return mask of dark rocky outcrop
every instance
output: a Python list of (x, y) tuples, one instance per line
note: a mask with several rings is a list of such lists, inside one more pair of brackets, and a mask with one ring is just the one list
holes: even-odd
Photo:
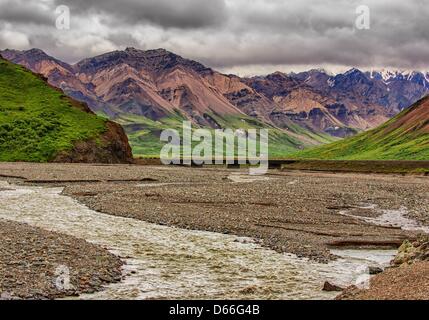
[(118, 124), (111, 121), (106, 121), (106, 131), (100, 138), (76, 142), (72, 150), (60, 152), (51, 162), (70, 163), (103, 163), (110, 164), (133, 163), (133, 158), (131, 148), (128, 142), (128, 139), (122, 127)]

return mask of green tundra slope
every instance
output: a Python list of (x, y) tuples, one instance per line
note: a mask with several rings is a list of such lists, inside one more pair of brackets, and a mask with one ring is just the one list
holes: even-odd
[[(108, 141), (108, 137), (121, 136), (121, 129), (106, 120), (91, 113), (86, 106), (67, 97), (59, 90), (52, 88), (40, 77), (20, 66), (15, 65), (0, 58), (0, 161), (24, 161), (45, 162), (55, 160), (56, 156), (68, 162), (118, 162), (127, 161), (131, 153), (127, 151), (128, 142)], [(80, 150), (87, 155), (78, 154)], [(102, 152), (104, 159), (99, 159)]]
[[(222, 116), (211, 114), (211, 118), (216, 120), (216, 123), (222, 128), (229, 128), (233, 130), (241, 129), (245, 130), (250, 129), (269, 129), (269, 158), (282, 158), (303, 148), (316, 145), (316, 143), (321, 144), (332, 142), (336, 139), (327, 135), (315, 134), (296, 125), (287, 132), (268, 125), (254, 118), (242, 115), (240, 116)], [(159, 157), (160, 151), (165, 143), (159, 140), (162, 130), (173, 129), (181, 133), (183, 122), (188, 120), (178, 112), (170, 115), (172, 116), (162, 118), (156, 121), (140, 116), (122, 113), (118, 113), (114, 120), (123, 126), (128, 136), (135, 157)], [(193, 126), (193, 129), (202, 128), (209, 129), (214, 137), (214, 129), (210, 128)]]
[(429, 160), (429, 97), (426, 97), (376, 129), (362, 133), (356, 136), (323, 146), (314, 148), (297, 153), (292, 157), (301, 159), (346, 160)]

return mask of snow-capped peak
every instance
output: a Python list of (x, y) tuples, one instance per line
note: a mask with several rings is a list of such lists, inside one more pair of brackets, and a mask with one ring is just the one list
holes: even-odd
[(420, 74), (420, 72), (412, 70), (405, 70), (407, 69), (399, 70), (386, 69), (374, 70), (374, 69), (370, 71), (370, 77), (373, 78), (377, 78), (377, 74), (383, 82), (387, 82), (393, 79), (399, 79), (410, 80), (415, 76), (419, 74)]
[(370, 78), (380, 80), (384, 82), (385, 84), (389, 85), (392, 81), (399, 80), (418, 83), (429, 89), (429, 73), (406, 69), (399, 70), (389, 69), (384, 69), (376, 70), (372, 69), (372, 70), (366, 73)]
[(386, 83), (390, 80), (398, 77), (399, 74), (400, 76), (400, 72), (396, 70), (385, 69), (375, 70), (374, 69), (370, 71), (370, 76), (372, 79), (377, 78), (380, 80), (381, 80)]
[(387, 69), (383, 69), (380, 73), (381, 77), (384, 82), (386, 82), (393, 78), (397, 77), (397, 73), (396, 71), (392, 71)]

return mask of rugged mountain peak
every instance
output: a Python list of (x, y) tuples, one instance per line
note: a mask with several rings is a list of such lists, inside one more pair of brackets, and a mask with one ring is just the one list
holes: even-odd
[(361, 81), (366, 82), (371, 81), (373, 80), (369, 77), (362, 71), (356, 68), (353, 68), (349, 70), (342, 74), (339, 74), (334, 77), (334, 79), (339, 79), (342, 81), (347, 80), (345, 79), (356, 81)]
[(19, 51), (21, 50), (6, 49), (0, 52), (4, 55), (12, 56), (25, 55), (30, 55), (34, 57), (49, 57), (43, 50), (36, 48), (31, 48), (33, 49)]
[(279, 86), (284, 86), (286, 89), (286, 85), (288, 87), (293, 86), (298, 84), (297, 80), (292, 76), (288, 74), (280, 72), (277, 72), (270, 74), (265, 77), (265, 80), (267, 80), (271, 81), (275, 83)]
[(127, 56), (127, 53), (123, 51), (114, 51), (100, 55), (90, 58), (85, 59), (79, 62), (74, 65), (75, 69), (82, 73), (97, 71), (95, 70), (99, 69), (111, 66), (113, 64), (117, 64), (125, 60)]
[(331, 72), (330, 72), (323, 68), (313, 68), (315, 69), (311, 69), (307, 72), (310, 74), (321, 74), (329, 76), (333, 76), (335, 75)]
[(380, 70), (372, 70), (366, 73), (368, 74), (369, 78), (386, 82), (393, 78), (397, 76), (397, 72), (392, 71), (387, 69), (382, 69)]
[(289, 76), (285, 73), (280, 71), (276, 71), (274, 72), (270, 75), (275, 76), (282, 76), (286, 77)]
[(24, 65), (28, 68), (34, 71), (38, 72), (38, 70), (33, 70), (36, 68), (36, 64), (44, 63), (45, 62), (51, 64), (51, 66), (56, 65), (68, 71), (72, 71), (72, 67), (68, 64), (61, 61), (49, 55), (42, 50), (36, 48), (32, 48), (32, 49), (20, 51), (21, 50), (11, 50), (7, 49), (3, 51), (0, 51), (0, 55), (6, 59), (15, 63)]
[(128, 47), (122, 52), (125, 52), (128, 56), (138, 58), (152, 58), (163, 57), (168, 56), (172, 58), (182, 58), (176, 54), (166, 50), (162, 48), (156, 49), (147, 50), (143, 50), (132, 47)]
[(428, 74), (419, 71), (411, 70), (399, 70), (382, 69), (378, 70), (371, 70), (365, 74), (372, 79), (380, 80), (386, 83), (393, 81), (410, 81), (424, 86), (429, 84), (429, 79)]
[(266, 78), (273, 79), (282, 79), (280, 80), (286, 79), (290, 79), (293, 77), (283, 72), (277, 71), (275, 72), (270, 74), (266, 76)]
[(345, 76), (354, 75), (358, 75), (363, 74), (363, 72), (356, 68), (353, 68), (349, 70), (344, 73)]
[(149, 72), (160, 72), (180, 67), (202, 74), (214, 72), (212, 70), (197, 62), (192, 60), (186, 59), (178, 55), (164, 49), (146, 50), (142, 50), (131, 47), (129, 47), (122, 51), (115, 51), (103, 54), (89, 59), (85, 59), (76, 64), (76, 69), (84, 73), (92, 73), (106, 68), (110, 68), (120, 64), (126, 64), (139, 71), (141, 70), (145, 70)]
[(299, 73), (294, 75), (294, 78), (314, 88), (318, 88), (321, 89), (326, 90), (332, 80), (332, 76), (327, 72), (323, 69), (311, 69), (311, 70)]
[(35, 60), (50, 59), (54, 59), (54, 58), (45, 53), (42, 49), (33, 48), (32, 49), (20, 51), (21, 50), (13, 50), (7, 49), (3, 51), (0, 52), (4, 57), (8, 59), (12, 58), (25, 57), (30, 57), (33, 61)]
[[(249, 78), (242, 78), (232, 75), (225, 75), (206, 67), (201, 63), (188, 59), (162, 48), (151, 50), (142, 50), (131, 46), (123, 50), (118, 50), (83, 60), (71, 67), (56, 60), (37, 49), (25, 53), (11, 50), (6, 51), (9, 59), (47, 77), (52, 85), (62, 88), (71, 96), (88, 103), (93, 110), (101, 110), (111, 116), (123, 113), (149, 117), (154, 121), (170, 115), (178, 110), (186, 117), (202, 124), (205, 114), (213, 112), (219, 114), (240, 115), (245, 114), (278, 126), (282, 128), (292, 120), (316, 132), (324, 132), (331, 127), (337, 127), (339, 122), (346, 128), (362, 130), (375, 127), (413, 103), (429, 92), (429, 75), (417, 72), (398, 72), (389, 70), (364, 72), (354, 67), (343, 74), (332, 75), (324, 69), (315, 69), (298, 73), (286, 73), (278, 71), (268, 75)], [(38, 64), (34, 61), (45, 61)]]
[(153, 49), (148, 50), (144, 50), (132, 47), (127, 47), (124, 51), (131, 55), (142, 56), (151, 56), (166, 55), (170, 55), (179, 56), (163, 48)]
[(371, 79), (365, 75), (362, 71), (356, 68), (352, 68), (343, 74), (339, 74), (334, 77), (333, 80), (334, 80), (333, 85), (335, 87), (339, 87), (343, 88), (360, 84), (368, 85), (366, 86), (372, 85), (372, 79)]
[(128, 47), (124, 50), (127, 52), (135, 52), (140, 50), (133, 47)]
[(30, 49), (24, 52), (27, 54), (33, 55), (48, 56), (43, 50), (37, 48), (34, 48)]

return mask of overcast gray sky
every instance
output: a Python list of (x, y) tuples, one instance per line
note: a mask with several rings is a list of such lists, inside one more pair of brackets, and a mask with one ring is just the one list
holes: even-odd
[[(209, 66), (225, 72), (237, 73), (241, 75), (262, 74), (278, 70), (287, 72), (320, 67), (338, 71), (352, 67), (371, 68), (389, 67), (393, 68), (429, 70), (429, 0), (254, 0), (50, 0), (0, 0), (0, 48), (26, 49), (37, 47), (62, 60), (72, 63), (84, 58), (130, 46), (143, 49), (163, 48), (204, 63)], [(69, 30), (57, 30), (55, 23), (57, 16), (55, 10), (58, 5), (67, 5), (70, 9), (71, 26)], [(366, 4), (370, 9), (370, 30), (360, 30), (355, 27), (356, 7)]]

